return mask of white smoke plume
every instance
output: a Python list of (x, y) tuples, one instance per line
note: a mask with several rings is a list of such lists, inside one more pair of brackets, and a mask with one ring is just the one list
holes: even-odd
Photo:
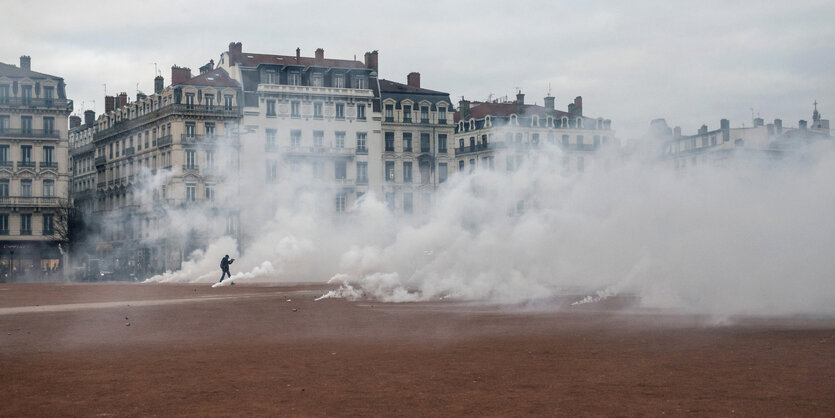
[[(343, 216), (328, 215), (333, 192), (318, 193), (316, 187), (290, 175), (268, 192), (243, 197), (254, 206), (260, 197), (270, 203), (259, 207), (268, 217), (247, 219), (256, 232), (232, 268), (234, 279), (279, 283), (311, 281), (334, 284), (334, 289), (322, 296), (402, 302), (444, 299), (513, 302), (572, 294), (591, 295), (577, 303), (589, 303), (619, 294), (635, 295), (643, 306), (718, 314), (835, 314), (835, 217), (831, 214), (835, 204), (835, 154), (830, 144), (779, 162), (733, 160), (723, 166), (695, 166), (679, 172), (666, 165), (630, 160), (614, 152), (603, 156), (582, 173), (563, 169), (561, 150), (546, 145), (516, 172), (480, 170), (455, 175), (441, 187), (430, 213), (401, 218), (390, 213), (382, 202), (369, 195)], [(155, 277), (153, 281), (216, 281), (220, 272), (217, 265), (221, 255), (235, 253), (236, 243), (227, 237), (192, 255), (182, 270)]]

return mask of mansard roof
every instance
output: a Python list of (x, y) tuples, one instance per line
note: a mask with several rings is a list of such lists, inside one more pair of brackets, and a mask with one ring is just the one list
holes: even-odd
[(42, 78), (51, 78), (61, 80), (64, 78), (60, 77), (51, 75), (23, 69), (14, 65), (12, 65), (0, 62), (0, 75), (3, 75), (11, 77), (19, 77)]
[(230, 77), (228, 73), (223, 68), (217, 68), (198, 75), (180, 84), (183, 85), (207, 86), (220, 87), (239, 87), (238, 83)]
[[(537, 105), (531, 105), (529, 104), (523, 105), (523, 112), (519, 115), (517, 104), (514, 102), (507, 103), (483, 102), (471, 106), (468, 118), (481, 119), (488, 115), (495, 117), (506, 117), (516, 113), (519, 116), (537, 116), (543, 118), (547, 117), (548, 111), (545, 107)], [(562, 111), (554, 110), (552, 115), (554, 118), (571, 117), (569, 113)], [(460, 119), (460, 111), (455, 113), (454, 119), (457, 123)]]
[(260, 54), (249, 53), (243, 52), (237, 65), (253, 67), (263, 64), (292, 66), (317, 67), (330, 67), (356, 69), (368, 69), (364, 63), (354, 60), (331, 59), (329, 58), (317, 59), (314, 57), (300, 57), (284, 55)]
[(448, 96), (449, 93), (426, 89), (412, 86), (384, 79), (379, 80), (381, 91), (384, 93), (396, 93), (417, 94), (440, 95)]

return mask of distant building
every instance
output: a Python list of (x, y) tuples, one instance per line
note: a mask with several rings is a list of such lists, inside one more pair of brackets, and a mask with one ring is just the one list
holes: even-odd
[[(135, 101), (130, 103), (126, 93), (105, 97), (105, 113), (99, 116), (94, 126), (75, 127), (72, 160), (76, 170), (74, 189), (80, 206), (89, 210), (90, 182), (90, 149), (95, 148), (94, 166), (96, 179), (93, 218), (99, 229), (94, 236), (93, 258), (101, 260), (102, 267), (123, 277), (132, 274), (140, 277), (180, 267), (183, 258), (195, 249), (204, 247), (212, 236), (236, 233), (238, 221), (234, 196), (221, 193), (215, 188), (238, 170), (239, 122), (241, 115), (241, 87), (225, 70), (210, 64), (201, 69), (201, 74), (193, 77), (189, 68), (172, 67), (171, 85), (163, 88), (164, 78), (156, 76), (154, 93), (149, 95), (138, 93)], [(170, 215), (177, 212), (197, 214), (208, 213), (226, 221), (197, 230), (177, 231), (179, 224)], [(93, 137), (92, 148), (89, 141), (90, 133)]]
[(710, 130), (705, 124), (693, 135), (681, 135), (680, 128), (669, 129), (663, 119), (654, 121), (647, 136), (651, 142), (659, 144), (660, 157), (676, 169), (681, 169), (703, 165), (722, 165), (728, 159), (758, 161), (777, 160), (794, 153), (806, 145), (819, 141), (832, 141), (829, 129), (829, 121), (821, 119), (815, 104), (813, 115), (813, 124), (810, 128), (805, 120), (800, 120), (796, 128), (784, 127), (781, 119), (775, 119), (773, 123), (765, 124), (762, 118), (754, 118), (752, 126), (746, 127), (731, 128), (728, 119), (721, 119), (719, 129)]
[(439, 185), (447, 180), (454, 162), (454, 152), (452, 141), (454, 136), (453, 107), (448, 93), (421, 88), (420, 74), (412, 72), (408, 75), (406, 84), (385, 80), (379, 80), (383, 110), (382, 128), (383, 136), (382, 162), (383, 166), (383, 196), (391, 209), (404, 214), (427, 211), (431, 205), (434, 193)]
[(67, 162), (67, 143), (68, 117), (73, 109), (73, 102), (66, 99), (64, 78), (32, 71), (30, 56), (21, 56), (19, 67), (0, 62), (0, 281), (35, 279), (62, 274), (64, 259), (60, 245), (66, 238), (66, 221), (65, 210), (68, 206), (68, 184), (70, 172)]
[[(462, 100), (455, 115), (455, 157), (458, 171), (471, 172), (478, 167), (506, 171), (515, 171), (527, 158), (528, 154), (547, 144), (562, 148), (562, 165), (567, 170), (583, 171), (602, 148), (614, 143), (615, 134), (608, 119), (587, 117), (583, 115), (582, 97), (577, 97), (568, 107), (568, 111), (555, 110), (553, 96), (544, 97), (544, 106), (525, 104), (524, 94), (518, 93), (515, 102), (503, 101), (473, 102)], [(496, 153), (503, 150), (503, 158), (496, 160)]]
[(365, 62), (353, 60), (326, 58), (323, 48), (317, 49), (313, 57), (303, 56), (297, 47), (295, 55), (260, 54), (243, 52), (241, 43), (230, 43), (228, 50), (221, 55), (219, 66), (227, 70), (232, 78), (242, 83), (244, 97), (243, 124), (247, 132), (243, 140), (248, 165), (242, 174), (262, 190), (283, 178), (298, 177), (332, 197), (323, 204), (325, 210), (337, 213), (345, 212), (355, 201), (369, 191), (379, 192), (380, 172), (380, 95), (377, 77), (377, 51), (365, 53)]

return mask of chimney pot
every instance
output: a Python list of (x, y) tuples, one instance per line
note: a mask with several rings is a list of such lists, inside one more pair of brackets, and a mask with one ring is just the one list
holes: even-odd
[(93, 126), (95, 123), (95, 111), (93, 110), (86, 110), (84, 113), (84, 118), (85, 124), (88, 128)]
[(376, 72), (379, 72), (378, 65), (378, 50), (373, 50), (375, 51), (365, 53), (365, 64), (366, 68), (372, 69)]
[(581, 96), (577, 96), (574, 100), (574, 110), (576, 114), (576, 116), (583, 116), (583, 107), (582, 98)]
[(179, 67), (175, 65), (171, 67), (171, 84), (176, 85), (181, 84), (191, 79), (192, 77), (190, 68), (184, 67)]
[(412, 87), (419, 88), (420, 88), (420, 73), (416, 72), (412, 72), (407, 75), (407, 84)]
[(324, 49), (322, 48), (318, 48), (315, 52), (315, 58), (317, 62), (322, 62), (324, 59)]
[(74, 116), (70, 116), (70, 128), (75, 128), (80, 126), (81, 124), (81, 119), (79, 116), (73, 115)]
[(516, 96), (517, 100), (516, 99), (517, 111), (517, 115), (521, 115), (524, 111), (524, 94), (520, 92), (518, 92)]
[(300, 49), (301, 48), (297, 47), (296, 52), (296, 60), (298, 61), (300, 58)]
[(549, 95), (544, 98), (544, 107), (547, 109), (545, 110), (552, 113), (555, 109), (555, 98)]
[(20, 57), (20, 68), (27, 71), (31, 71), (31, 57), (29, 56), (25, 55)]
[(114, 110), (116, 106), (115, 105), (115, 96), (105, 96), (105, 112), (108, 113)]
[(161, 93), (164, 87), (164, 78), (160, 75), (159, 75), (154, 78), (154, 93), (158, 94)]
[(681, 137), (681, 128), (678, 126), (677, 125), (674, 129), (674, 137), (677, 138)]
[(241, 62), (242, 56), (242, 43), (239, 42), (235, 43), (233, 42), (229, 44), (229, 56), (230, 66), (233, 66), (237, 63)]
[(127, 105), (127, 93), (125, 92), (123, 92), (119, 94), (118, 99), (117, 108), (120, 107)]

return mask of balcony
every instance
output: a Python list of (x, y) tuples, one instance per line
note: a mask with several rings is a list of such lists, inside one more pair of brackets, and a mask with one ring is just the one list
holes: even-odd
[(4, 97), (0, 97), (0, 107), (38, 108), (43, 108), (52, 109), (69, 112), (72, 112), (73, 108), (73, 101), (68, 99), (46, 98), (33, 98), (11, 97)]
[(277, 152), (279, 151), (279, 147), (275, 144), (274, 143), (272, 144), (268, 143), (266, 144), (265, 145), (265, 152)]
[(58, 169), (58, 163), (56, 162), (40, 162), (39, 165), (39, 169), (43, 170), (46, 169)]
[(593, 144), (567, 144), (563, 143), (559, 145), (563, 151), (595, 151), (600, 146)]
[(0, 161), (0, 167), (13, 167), (14, 165), (13, 161), (3, 160), (4, 161)]
[(240, 117), (241, 113), (241, 109), (236, 106), (227, 107), (223, 106), (191, 105), (183, 104), (172, 104), (162, 107), (156, 110), (131, 119), (125, 119), (115, 122), (108, 128), (100, 130), (94, 134), (94, 140), (97, 141), (101, 139), (122, 133), (164, 116), (172, 114), (194, 116), (236, 117)]
[(366, 147), (360, 147), (356, 148), (356, 154), (359, 155), (367, 155), (368, 153), (368, 151)]
[(35, 162), (31, 161), (18, 161), (17, 165), (19, 169), (20, 168), (34, 168), (35, 166)]
[(350, 148), (322, 147), (282, 147), (282, 153), (289, 156), (303, 156), (310, 157), (337, 158), (342, 157), (349, 158), (354, 155), (354, 149)]
[(135, 148), (133, 147), (128, 147), (123, 150), (123, 154), (128, 157), (133, 156), (135, 153)]
[(0, 138), (21, 138), (44, 139), (60, 139), (59, 131), (52, 129), (53, 130), (35, 129), (14, 129), (6, 128), (1, 130), (0, 131)]
[(482, 151), (492, 150), (496, 148), (495, 144), (491, 143), (477, 143), (479, 144), (474, 144), (467, 146), (459, 147), (455, 149), (455, 155), (461, 155), (465, 154), (476, 153)]
[(172, 144), (172, 135), (168, 135), (158, 138), (157, 142), (157, 146), (160, 147), (167, 146)]
[(94, 163), (97, 167), (106, 165), (106, 157), (102, 156), (95, 158)]
[(0, 206), (32, 207), (57, 207), (59, 203), (59, 197), (40, 197), (18, 196), (9, 196), (7, 197), (0, 197)]
[(195, 165), (194, 164), (190, 165), (183, 165), (182, 168), (183, 172), (195, 172), (199, 171), (199, 165)]

